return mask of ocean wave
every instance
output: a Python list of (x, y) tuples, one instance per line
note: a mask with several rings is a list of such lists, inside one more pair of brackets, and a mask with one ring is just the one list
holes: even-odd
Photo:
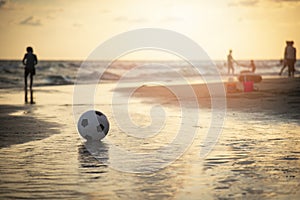
[(50, 75), (46, 77), (45, 80), (45, 82), (46, 80), (45, 85), (66, 85), (75, 83), (69, 78), (70, 77), (59, 75)]
[[(125, 77), (130, 81), (143, 80), (173, 80), (178, 74), (184, 77), (207, 76), (216, 76), (212, 62), (202, 61), (196, 61), (197, 67), (201, 67), (201, 72), (197, 71), (197, 69), (185, 61), (116, 61), (107, 66), (106, 67), (107, 61), (90, 61), (82, 65), (82, 61), (40, 61), (36, 67), (36, 75), (34, 78), (34, 83), (36, 86), (43, 85), (67, 85), (81, 82), (83, 83), (87, 83), (92, 80), (117, 81), (128, 72), (131, 71), (130, 76)], [(24, 66), (20, 60), (0, 60), (0, 78), (1, 88), (8, 87), (22, 87), (24, 79)], [(255, 62), (257, 68), (256, 73), (269, 76), (277, 76), (282, 66), (279, 62), (279, 60), (259, 60)], [(227, 68), (225, 60), (214, 61), (219, 73), (223, 76), (227, 76)], [(238, 65), (235, 65), (235, 72), (238, 73), (243, 70), (247, 70), (247, 67), (242, 67), (250, 64), (250, 60), (240, 60)], [(82, 73), (80, 76), (80, 81), (78, 82), (77, 74), (80, 67), (81, 67)], [(295, 64), (298, 75), (299, 73), (300, 61)], [(171, 68), (163, 67), (161, 66), (166, 65)], [(287, 68), (284, 73), (286, 76), (287, 72)], [(104, 71), (102, 75), (98, 73)]]

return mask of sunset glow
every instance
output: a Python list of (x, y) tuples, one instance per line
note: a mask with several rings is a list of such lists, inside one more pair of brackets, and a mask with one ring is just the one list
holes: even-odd
[[(272, 0), (215, 0), (211, 1), (197, 0), (174, 1), (166, 0), (141, 1), (137, 0), (120, 1), (87, 0), (62, 1), (56, 0), (48, 1), (28, 0), (24, 1), (18, 0), (0, 0), (0, 43), (1, 47), (0, 54), (0, 59), (20, 59), (24, 53), (26, 46), (32, 45), (41, 59), (85, 59), (93, 49), (106, 40), (117, 34), (130, 30), (140, 28), (161, 28), (173, 30), (183, 34), (192, 39), (205, 49), (212, 59), (225, 59), (228, 49), (233, 49), (234, 56), (239, 59), (279, 59), (283, 57), (283, 51), (286, 40), (294, 40), (296, 49), (300, 49), (300, 1)], [(147, 55), (141, 56), (135, 59), (144, 59)]]

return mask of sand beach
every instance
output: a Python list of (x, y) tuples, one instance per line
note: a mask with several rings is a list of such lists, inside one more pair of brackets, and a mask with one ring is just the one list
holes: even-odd
[[(239, 92), (226, 95), (227, 108), (224, 126), (217, 142), (212, 151), (204, 158), (199, 157), (203, 136), (209, 127), (210, 97), (205, 84), (193, 84), (200, 107), (200, 118), (199, 123), (195, 125), (197, 133), (192, 143), (184, 154), (169, 165), (153, 173), (128, 173), (116, 170), (113, 165), (123, 158), (111, 145), (116, 144), (135, 150), (140, 148), (149, 153), (169, 139), (159, 135), (146, 140), (134, 140), (130, 137), (125, 136), (115, 120), (111, 110), (112, 105), (111, 95), (116, 93), (121, 97), (131, 88), (127, 87), (115, 91), (115, 83), (100, 84), (101, 92), (106, 97), (99, 102), (97, 100), (94, 107), (106, 113), (111, 124), (109, 135), (99, 144), (100, 159), (92, 156), (77, 134), (72, 108), (79, 105), (72, 105), (74, 85), (56, 86), (43, 86), (35, 88), (35, 95), (36, 105), (23, 104), (23, 93), (21, 89), (15, 88), (1, 88), (0, 109), (1, 126), (0, 151), (1, 188), (0, 197), (4, 199), (38, 199), (46, 197), (50, 199), (184, 199), (255, 199), (298, 199), (300, 195), (300, 135), (299, 116), (300, 78), (276, 78), (264, 80), (255, 86), (257, 90), (249, 93)], [(162, 132), (164, 134), (172, 134), (177, 131), (176, 124), (180, 119), (179, 104), (175, 97), (162, 86), (151, 85), (138, 88), (133, 95), (131, 103), (136, 109), (130, 109), (131, 118), (140, 126), (146, 126), (149, 122), (149, 110), (145, 109), (154, 104), (159, 104), (166, 108), (168, 118)], [(135, 163), (142, 161), (137, 158), (131, 158), (126, 161), (129, 167)], [(175, 84), (171, 87), (181, 87)]]

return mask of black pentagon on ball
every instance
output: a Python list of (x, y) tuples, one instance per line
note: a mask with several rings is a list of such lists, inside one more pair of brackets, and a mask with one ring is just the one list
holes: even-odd
[(104, 114), (98, 111), (95, 111), (96, 114), (100, 116), (101, 116), (103, 115)]
[(89, 126), (88, 125), (88, 119), (82, 119), (81, 124), (83, 127)]
[(97, 132), (102, 132), (104, 128), (105, 127), (101, 124), (97, 126)]

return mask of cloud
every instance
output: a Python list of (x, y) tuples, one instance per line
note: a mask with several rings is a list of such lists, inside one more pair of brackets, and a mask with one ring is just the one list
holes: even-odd
[(100, 13), (104, 14), (111, 13), (111, 10), (106, 9), (102, 9), (101, 11), (100, 9)]
[(114, 21), (119, 22), (124, 22), (139, 23), (144, 23), (148, 21), (146, 18), (129, 18), (125, 16), (120, 16), (115, 18), (114, 17)]
[(22, 3), (17, 2), (19, 1), (4, 0), (0, 0), (0, 10), (18, 10), (23, 9)]
[(0, 9), (4, 7), (7, 2), (6, 0), (0, 0)]
[(36, 19), (32, 16), (30, 16), (21, 21), (20, 22), (19, 24), (22, 25), (36, 26), (40, 26), (42, 25), (40, 20), (38, 19)]
[[(260, 0), (237, 0), (233, 1), (229, 3), (228, 2), (228, 6), (246, 6), (250, 7), (251, 5), (251, 7), (256, 6), (260, 3), (258, 2), (263, 2)], [(300, 3), (300, 0), (269, 0), (270, 2), (281, 3)]]
[(77, 23), (73, 23), (73, 27), (78, 28), (82, 27), (84, 25), (80, 23), (75, 22)]
[(184, 18), (182, 18), (174, 16), (168, 16), (161, 19), (155, 19), (150, 20), (146, 18), (131, 18), (124, 16), (120, 16), (115, 18), (114, 17), (114, 21), (119, 22), (138, 23), (144, 23), (156, 21), (156, 20), (169, 23), (175, 22), (184, 21)]
[(114, 18), (114, 21), (120, 22), (124, 21), (128, 21), (128, 18), (124, 16), (121, 16)]
[(230, 6), (244, 6), (251, 7), (256, 6), (259, 2), (259, 0), (240, 0), (238, 1), (231, 2), (227, 5)]
[(179, 17), (174, 16), (170, 16), (165, 18), (161, 21), (168, 22), (173, 22), (184, 21), (184, 19)]
[(300, 0), (271, 0), (274, 2), (281, 2), (286, 3), (284, 2), (291, 3), (296, 3), (300, 2)]

